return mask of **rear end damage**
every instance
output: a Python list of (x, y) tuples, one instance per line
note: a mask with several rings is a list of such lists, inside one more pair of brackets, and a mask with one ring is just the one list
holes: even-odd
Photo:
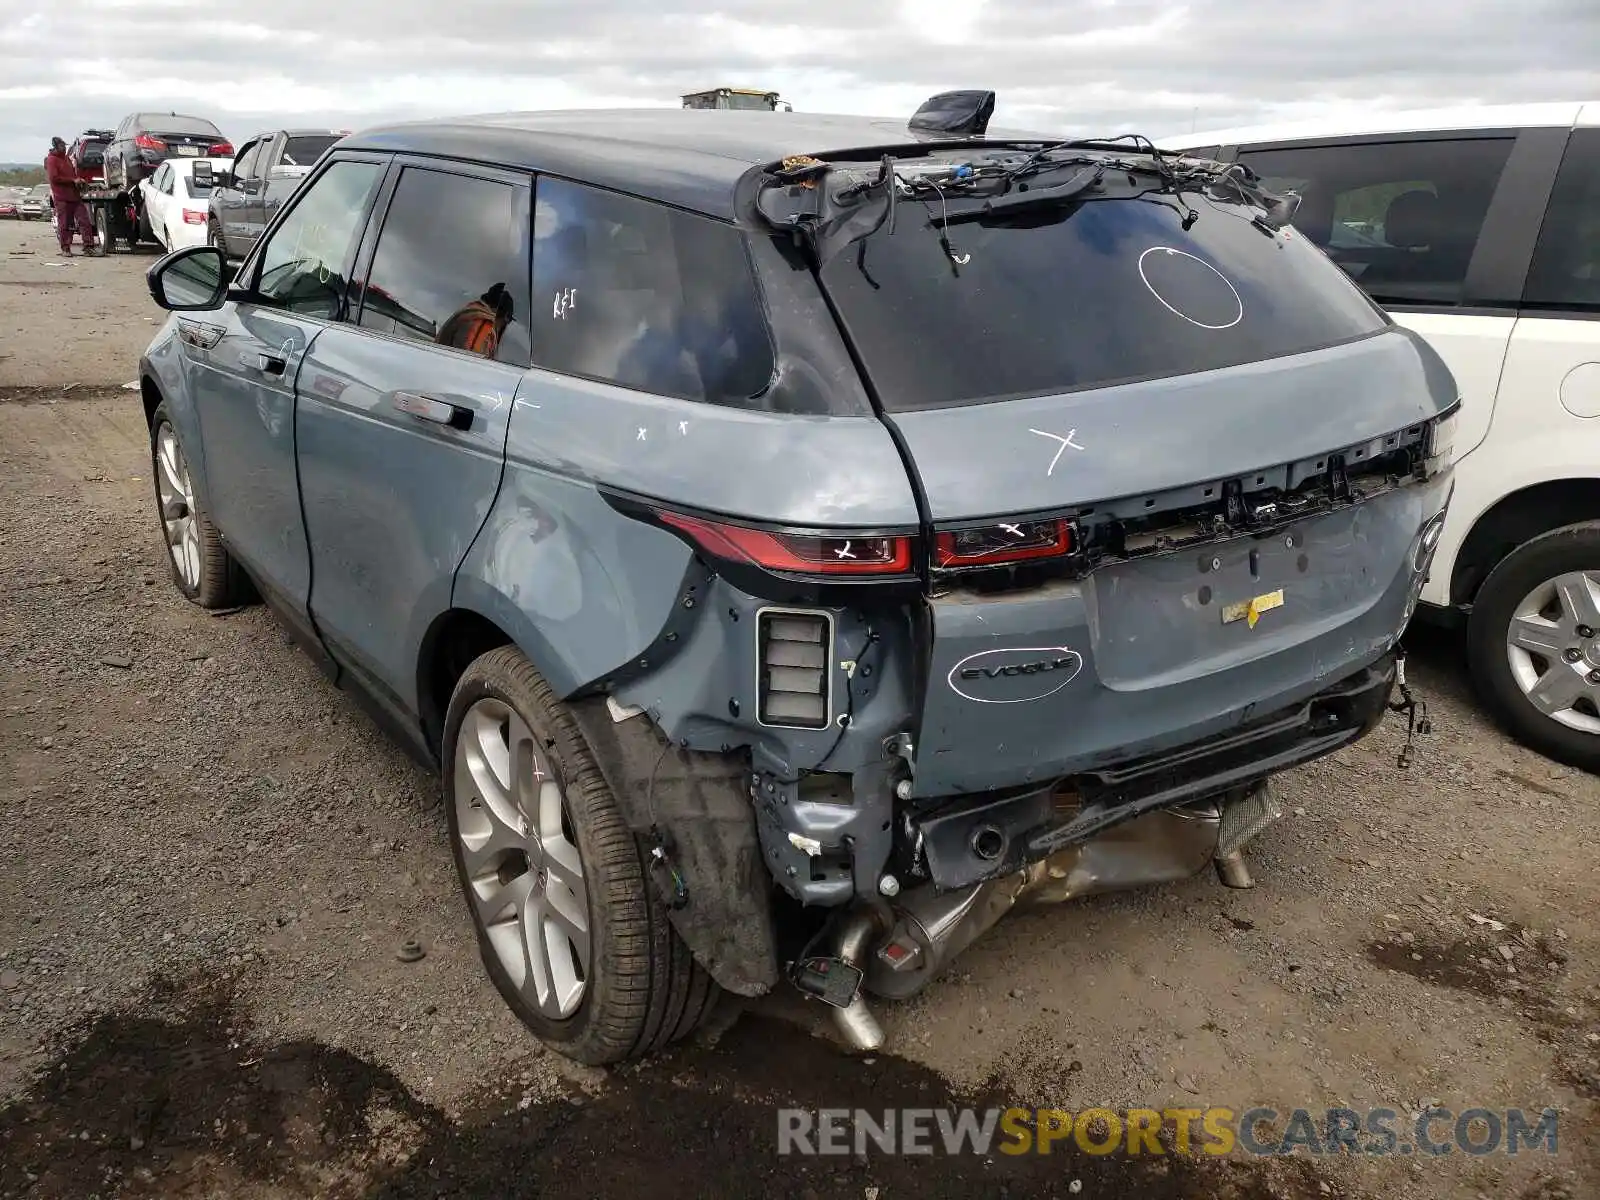
[[(755, 829), (750, 853), (816, 929), (788, 969), (801, 990), (835, 1004), (846, 1040), (868, 1048), (882, 1038), (862, 992), (899, 1000), (924, 988), (955, 956), (1013, 907), (1186, 878), (1213, 864), (1227, 886), (1251, 885), (1242, 850), (1276, 815), (1270, 777), (1359, 740), (1383, 718), (1399, 675), (1398, 640), (1416, 604), (1450, 496), (1454, 382), (1426, 345), (1391, 325), (1330, 264), (1249, 196), (1191, 181), (1178, 190), (1134, 180), (1078, 225), (1034, 199), (964, 211), (957, 196), (925, 225), (917, 190), (884, 162), (884, 191), (903, 190), (899, 233), (859, 212), (824, 213), (809, 244), (818, 286), (851, 346), (918, 501), (917, 524), (866, 528), (776, 526), (612, 492), (612, 507), (686, 541), (697, 553), (678, 616), (635, 664), (598, 683), (618, 724), (644, 712), (669, 747), (741, 762)], [(695, 951), (720, 938), (710, 968), (723, 986), (752, 995), (766, 983), (753, 958), (732, 970), (742, 873), (718, 865), (746, 860), (686, 844), (693, 804), (664, 820), (648, 801), (640, 821), (689, 894), (723, 898), (716, 933), (686, 898), (674, 919)], [(1071, 304), (1037, 328), (1034, 286), (1093, 277), (1085, 333)], [(798, 214), (828, 190), (825, 165), (809, 160), (785, 186)], [(905, 321), (910, 296), (929, 316), (923, 328)], [(857, 198), (871, 190), (859, 172), (844, 182)]]

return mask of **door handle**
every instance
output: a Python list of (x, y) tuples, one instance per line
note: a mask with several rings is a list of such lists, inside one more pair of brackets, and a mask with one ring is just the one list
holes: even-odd
[(286, 368), (286, 358), (277, 355), (259, 352), (247, 352), (239, 354), (239, 361), (241, 366), (268, 374), (282, 375)]
[(465, 431), (471, 427), (473, 414), (471, 409), (422, 394), (405, 391), (398, 391), (393, 394), (392, 404), (397, 410), (420, 419)]

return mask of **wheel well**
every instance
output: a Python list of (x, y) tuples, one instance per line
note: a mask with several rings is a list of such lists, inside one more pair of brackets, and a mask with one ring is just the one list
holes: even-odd
[(1600, 479), (1569, 479), (1541, 483), (1507, 495), (1480, 516), (1458, 551), (1452, 574), (1450, 597), (1452, 605), (1470, 603), (1491, 571), (1504, 558), (1527, 540), (1553, 529), (1600, 517)]
[(424, 734), (430, 746), (437, 749), (441, 746), (445, 717), (454, 687), (467, 668), (477, 657), (496, 647), (510, 643), (514, 640), (490, 620), (471, 610), (452, 609), (437, 618), (424, 639), (418, 667), (418, 702)]
[(140, 387), (144, 413), (146, 417), (147, 428), (153, 428), (154, 414), (163, 398), (155, 381), (147, 375), (142, 375), (140, 379)]

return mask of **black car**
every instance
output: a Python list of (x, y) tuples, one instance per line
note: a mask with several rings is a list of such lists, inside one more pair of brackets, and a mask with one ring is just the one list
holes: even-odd
[(104, 153), (104, 171), (107, 184), (122, 191), (130, 190), (153, 173), (162, 162), (172, 157), (233, 157), (233, 146), (212, 122), (203, 118), (172, 113), (131, 113), (120, 123)]

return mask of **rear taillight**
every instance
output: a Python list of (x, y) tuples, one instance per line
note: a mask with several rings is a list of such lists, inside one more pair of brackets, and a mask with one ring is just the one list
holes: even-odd
[(715, 558), (752, 564), (772, 571), (813, 576), (884, 576), (909, 574), (912, 569), (912, 537), (899, 535), (879, 536), (853, 536), (771, 532), (667, 512), (656, 513), (663, 523), (688, 535), (703, 550)]
[(758, 697), (758, 718), (764, 725), (803, 728), (823, 728), (829, 723), (829, 675), (832, 658), (833, 625), (831, 615), (824, 611), (784, 609), (764, 609), (757, 615), (760, 671)]
[(134, 143), (139, 148), (151, 150), (164, 150), (169, 149), (166, 142), (147, 133), (142, 133), (135, 136)]
[(229, 157), (233, 155), (234, 149), (231, 143), (225, 141), (211, 145), (208, 150), (208, 155), (214, 157)]
[(207, 220), (207, 213), (203, 211), (185, 209), (183, 213), (184, 223), (192, 225), (204, 225)]
[(991, 566), (1071, 555), (1074, 549), (1074, 531), (1070, 521), (1059, 519), (994, 523), (996, 524), (937, 533), (934, 566), (941, 569)]

